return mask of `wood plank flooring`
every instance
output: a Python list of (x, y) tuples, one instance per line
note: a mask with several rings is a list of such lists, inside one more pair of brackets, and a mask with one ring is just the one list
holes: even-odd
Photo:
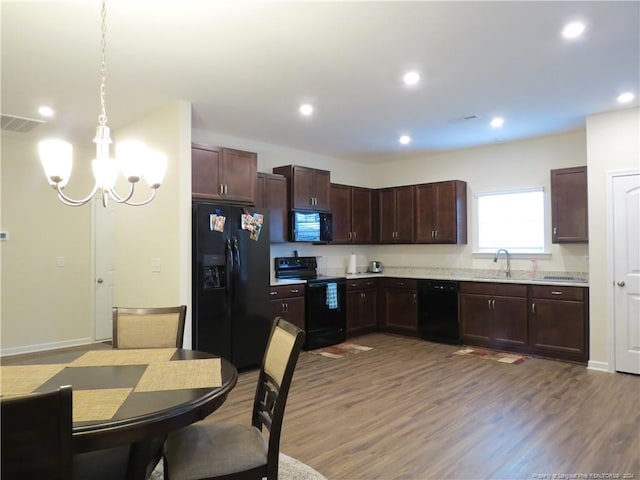
[[(606, 478), (640, 478), (640, 377), (619, 373), (613, 374), (589, 371), (582, 365), (532, 358), (517, 366), (474, 357), (453, 355), (458, 348), (409, 338), (377, 333), (352, 340), (375, 349), (340, 359), (331, 359), (305, 352), (301, 354), (289, 396), (281, 442), (282, 451), (314, 467), (330, 480), (375, 479), (512, 479), (552, 478), (553, 474), (615, 474)], [(238, 384), (222, 407), (205, 421), (249, 422), (256, 377), (254, 372), (241, 373)]]
[[(376, 333), (351, 340), (375, 349), (340, 359), (331, 359), (305, 352), (301, 354), (290, 392), (282, 435), (281, 450), (315, 468), (330, 480), (449, 479), (640, 478), (640, 377), (619, 373), (613, 374), (589, 371), (582, 365), (532, 358), (519, 365), (504, 364), (471, 356), (452, 355), (457, 347), (386, 334)], [(241, 372), (238, 383), (223, 406), (204, 421), (227, 421), (249, 423), (257, 372)], [(40, 354), (1, 360), (3, 364), (35, 362)], [(97, 343), (93, 348), (111, 348)]]

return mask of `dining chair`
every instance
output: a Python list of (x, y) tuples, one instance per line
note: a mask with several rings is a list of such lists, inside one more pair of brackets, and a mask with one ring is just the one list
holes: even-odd
[(71, 480), (73, 467), (72, 442), (72, 387), (67, 385), (53, 391), (0, 399), (1, 426), (0, 430), (1, 458), (1, 476), (3, 480), (21, 480), (35, 478), (45, 480)]
[(113, 307), (113, 337), (112, 342), (113, 348), (123, 349), (140, 348), (157, 348), (182, 347), (186, 312), (186, 305), (174, 307), (139, 308)]
[(227, 424), (210, 421), (196, 423), (170, 434), (165, 444), (164, 467), (165, 480), (187, 480), (221, 478), (230, 479), (262, 479), (277, 480), (280, 438), (287, 396), (298, 357), (304, 341), (304, 332), (281, 318), (276, 318), (272, 328), (259, 374), (254, 401), (251, 425)]

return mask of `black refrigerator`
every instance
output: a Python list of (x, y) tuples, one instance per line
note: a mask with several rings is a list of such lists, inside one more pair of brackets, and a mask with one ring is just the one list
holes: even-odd
[[(239, 369), (261, 365), (271, 327), (269, 290), (270, 286), (270, 246), (268, 218), (266, 212), (251, 208), (198, 202), (193, 204), (193, 224), (192, 340), (194, 349), (219, 355), (230, 361)], [(256, 239), (256, 231), (259, 226), (259, 231)]]

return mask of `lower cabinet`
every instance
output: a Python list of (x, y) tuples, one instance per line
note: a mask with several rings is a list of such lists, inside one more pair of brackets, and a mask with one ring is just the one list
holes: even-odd
[(347, 316), (347, 336), (352, 337), (377, 330), (378, 324), (377, 320), (378, 296), (378, 280), (374, 278), (366, 278), (362, 279), (353, 279), (347, 280), (347, 298), (346, 302)]
[(498, 348), (525, 349), (529, 346), (528, 331), (527, 306), (527, 285), (471, 282), (463, 282), (460, 287), (460, 314), (461, 336), (463, 343)]
[(393, 278), (382, 278), (380, 281), (380, 288), (381, 302), (380, 311), (381, 329), (386, 331), (417, 336), (418, 334), (417, 324), (418, 320), (417, 305), (417, 282), (415, 279)]
[(304, 284), (293, 284), (289, 285), (272, 286), (270, 293), (271, 315), (273, 319), (280, 317), (305, 331), (305, 315)]
[(588, 292), (587, 288), (575, 287), (531, 285), (529, 289), (530, 295), (530, 344), (533, 352), (541, 355), (583, 362), (588, 361), (588, 337), (587, 318)]
[(588, 362), (588, 289), (583, 287), (489, 283), (477, 282), (460, 282), (460, 324), (462, 341), (466, 344), (507, 350), (584, 363)]

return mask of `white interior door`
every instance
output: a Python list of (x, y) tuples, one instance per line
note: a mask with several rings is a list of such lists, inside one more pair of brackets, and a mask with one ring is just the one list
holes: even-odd
[(114, 253), (115, 211), (113, 201), (105, 208), (102, 204), (102, 200), (97, 196), (93, 201), (94, 215), (94, 253), (95, 277), (94, 281), (95, 293), (94, 317), (95, 321), (95, 341), (111, 340), (112, 336), (112, 314), (115, 270)]
[(612, 180), (613, 210), (613, 236), (614, 280), (615, 370), (623, 372), (640, 374), (640, 211), (640, 174), (614, 176)]

